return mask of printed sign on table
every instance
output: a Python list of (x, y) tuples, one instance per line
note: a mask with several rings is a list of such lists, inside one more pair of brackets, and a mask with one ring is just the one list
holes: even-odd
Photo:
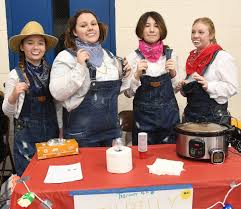
[(167, 186), (141, 187), (135, 188), (118, 189), (104, 190), (95, 190), (79, 191), (75, 191), (71, 192), (71, 195), (74, 196), (74, 203), (75, 209), (138, 209), (192, 209), (193, 189), (191, 185), (169, 185)]

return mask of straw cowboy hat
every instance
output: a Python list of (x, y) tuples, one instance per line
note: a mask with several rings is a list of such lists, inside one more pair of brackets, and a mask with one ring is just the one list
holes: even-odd
[(24, 39), (29, 36), (34, 35), (40, 35), (44, 37), (46, 41), (46, 49), (47, 51), (50, 47), (51, 48), (55, 47), (58, 41), (59, 40), (55, 37), (47, 34), (46, 35), (43, 28), (38, 22), (34, 21), (30, 21), (24, 26), (20, 34), (12, 36), (9, 40), (9, 47), (12, 51), (17, 52), (21, 51), (20, 50), (20, 45), (23, 39)]

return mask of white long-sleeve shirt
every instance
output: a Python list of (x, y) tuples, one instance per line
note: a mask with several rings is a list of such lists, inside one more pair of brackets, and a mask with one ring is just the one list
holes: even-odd
[[(5, 84), (5, 90), (4, 99), (2, 107), (4, 114), (8, 116), (9, 117), (13, 116), (14, 118), (18, 119), (21, 112), (25, 97), (25, 92), (21, 93), (18, 98), (15, 104), (10, 104), (8, 100), (9, 97), (12, 93), (17, 83), (20, 82), (19, 79), (19, 78), (15, 69), (13, 69), (9, 74), (7, 80)], [(56, 102), (55, 104), (56, 108), (58, 123), (59, 128), (63, 127), (62, 126), (62, 109), (60, 104)]]
[(216, 56), (212, 63), (209, 66), (204, 76), (208, 83), (208, 87), (207, 92), (209, 94), (210, 98), (214, 99), (217, 103), (222, 104), (226, 103), (227, 102), (229, 98), (238, 93), (239, 84), (238, 81), (238, 69), (235, 63), (234, 59), (230, 54), (225, 51), (219, 51)]
[[(134, 51), (128, 55), (127, 58), (128, 62), (133, 70), (131, 80), (129, 81), (130, 83), (130, 88), (127, 92), (127, 95), (130, 96), (134, 96), (135, 93), (137, 89), (141, 84), (140, 80), (136, 80), (134, 76), (135, 73), (137, 69), (137, 64), (142, 58)], [(157, 62), (154, 62), (154, 63), (147, 60), (146, 59), (148, 67), (146, 71), (146, 75), (154, 77), (156, 77), (164, 74), (167, 73), (166, 68), (165, 70), (166, 56), (161, 56)], [(174, 61), (176, 65), (176, 75), (175, 77), (171, 79), (173, 88), (175, 89), (179, 81), (179, 75), (177, 67), (177, 62), (175, 53), (172, 53), (172, 58)]]
[[(69, 111), (73, 110), (80, 105), (89, 89), (90, 85), (90, 80), (89, 71), (86, 65), (82, 65), (77, 62), (77, 58), (69, 53), (68, 51), (64, 50), (57, 55), (52, 66), (50, 80), (50, 91), (53, 96), (56, 100), (61, 101), (61, 104)], [(101, 81), (118, 80), (119, 76), (120, 66), (116, 60), (111, 58), (104, 49), (104, 56), (102, 65), (96, 70), (96, 80)], [(122, 81), (121, 92), (128, 88), (128, 78), (124, 78)]]

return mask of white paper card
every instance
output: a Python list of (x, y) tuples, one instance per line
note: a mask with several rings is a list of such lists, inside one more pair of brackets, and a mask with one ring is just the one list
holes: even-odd
[(67, 165), (60, 165), (54, 166), (50, 165), (48, 169), (48, 171), (44, 181), (44, 183), (61, 183), (74, 181), (83, 179), (82, 171), (80, 161), (79, 163)]

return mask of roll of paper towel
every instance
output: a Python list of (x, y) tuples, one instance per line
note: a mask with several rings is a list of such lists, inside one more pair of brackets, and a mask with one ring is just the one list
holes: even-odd
[(132, 170), (133, 167), (132, 162), (132, 151), (130, 147), (122, 146), (122, 150), (118, 151), (120, 150), (117, 151), (115, 147), (112, 147), (108, 149), (107, 148), (106, 155), (107, 171), (111, 173), (126, 173)]

